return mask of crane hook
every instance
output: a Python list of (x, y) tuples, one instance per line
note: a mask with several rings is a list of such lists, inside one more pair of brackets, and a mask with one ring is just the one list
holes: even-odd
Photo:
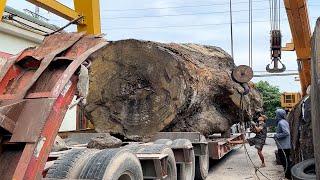
[[(286, 66), (281, 62), (280, 58), (276, 58), (276, 57), (272, 59), (271, 63), (266, 66), (266, 71), (270, 73), (281, 73), (285, 71), (286, 70)], [(273, 61), (273, 67), (271, 70), (270, 66), (272, 63)], [(279, 67), (279, 63), (280, 63), (282, 67), (280, 69)]]
[[(271, 40), (270, 38), (271, 48), (271, 59), (272, 57), (271, 63), (266, 66), (266, 71), (270, 73), (280, 73), (285, 71), (286, 70), (286, 66), (282, 63), (280, 59), (281, 59), (281, 41), (282, 37), (281, 32), (280, 30), (272, 30), (270, 34), (271, 34)], [(273, 68), (270, 68), (270, 66), (273, 62)], [(282, 68), (279, 68), (279, 62), (282, 66)]]

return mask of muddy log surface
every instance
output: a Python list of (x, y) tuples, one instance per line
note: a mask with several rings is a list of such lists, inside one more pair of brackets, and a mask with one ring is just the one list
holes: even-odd
[[(112, 134), (118, 134), (131, 139), (139, 137), (148, 137), (159, 131), (198, 131), (206, 135), (214, 133), (224, 132), (228, 130), (232, 124), (239, 122), (239, 116), (240, 92), (244, 89), (231, 79), (231, 72), (235, 65), (232, 58), (224, 51), (217, 47), (192, 44), (178, 44), (172, 43), (168, 44), (130, 39), (112, 42), (91, 56), (92, 64), (89, 70), (89, 92), (86, 107), (87, 116), (93, 123), (98, 132), (108, 132)], [(260, 95), (250, 83), (251, 90), (250, 94), (244, 97), (245, 117), (249, 118), (257, 111), (261, 111), (262, 104)]]
[(292, 145), (292, 159), (295, 164), (307, 159), (314, 158), (314, 151), (312, 131), (311, 107), (311, 98), (308, 96), (306, 96), (292, 109), (288, 116), (288, 120), (290, 124), (290, 128)]

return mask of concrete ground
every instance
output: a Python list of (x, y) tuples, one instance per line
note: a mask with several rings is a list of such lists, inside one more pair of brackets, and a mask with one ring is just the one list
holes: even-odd
[[(243, 147), (234, 150), (225, 156), (225, 157), (218, 161), (211, 163), (209, 174), (206, 180), (266, 180), (270, 179), (275, 180), (283, 179), (284, 177), (283, 169), (281, 165), (276, 165), (274, 151), (277, 149), (274, 140), (267, 138), (266, 145), (264, 146), (263, 153), (265, 156), (266, 167), (259, 170), (268, 178), (263, 177), (258, 171), (258, 178), (255, 174), (255, 171), (252, 164), (246, 156), (245, 151)], [(256, 166), (260, 166), (261, 162), (254, 147), (251, 147), (247, 144), (246, 144), (249, 154)]]

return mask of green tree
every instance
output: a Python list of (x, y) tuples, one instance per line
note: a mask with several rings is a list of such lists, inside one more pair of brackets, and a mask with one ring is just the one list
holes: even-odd
[(281, 107), (281, 101), (280, 103), (281, 94), (279, 88), (270, 84), (266, 81), (260, 81), (255, 84), (255, 85), (257, 89), (261, 92), (263, 100), (263, 106), (265, 114), (270, 118), (274, 119), (275, 117), (275, 111), (277, 107)]

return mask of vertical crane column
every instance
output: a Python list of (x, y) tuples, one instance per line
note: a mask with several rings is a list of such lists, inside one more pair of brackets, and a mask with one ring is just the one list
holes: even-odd
[(74, 0), (75, 11), (79, 13), (80, 15), (84, 16), (83, 23), (78, 25), (78, 32), (81, 32), (86, 31), (88, 35), (89, 34), (99, 34), (101, 33), (100, 10), (99, 0)]
[(311, 81), (310, 68), (311, 68), (310, 64), (311, 54), (311, 32), (308, 14), (307, 4), (306, 0), (284, 0), (284, 2), (288, 18), (292, 36), (295, 50), (297, 55), (299, 68), (299, 73), (302, 93), (304, 97), (306, 93), (306, 88), (310, 85)]
[(3, 14), (5, 9), (6, 3), (7, 0), (0, 0), (0, 13), (1, 17), (0, 15), (0, 22), (2, 18), (2, 16)]

